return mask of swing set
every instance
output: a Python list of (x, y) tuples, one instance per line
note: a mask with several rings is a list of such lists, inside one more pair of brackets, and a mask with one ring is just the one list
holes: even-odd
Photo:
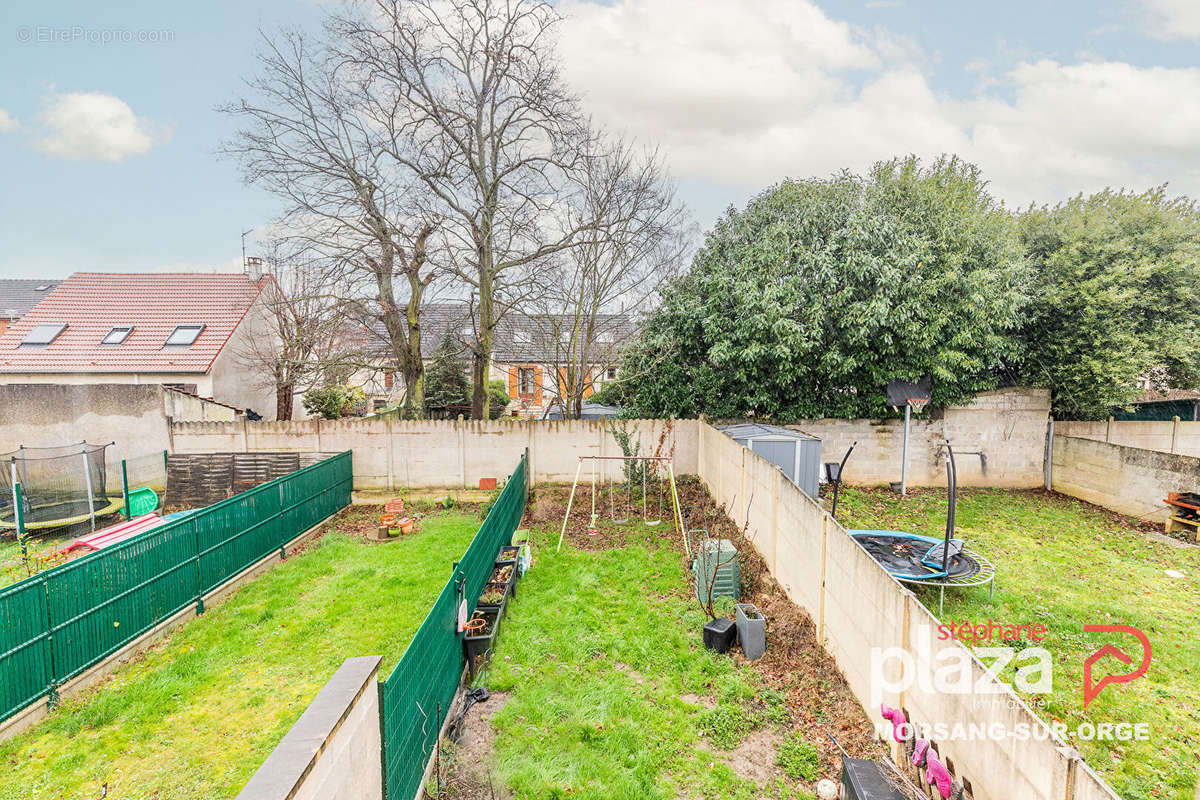
[[(591, 464), (590, 499), (591, 509), (588, 531), (589, 536), (598, 536), (598, 522), (605, 509), (605, 482), (607, 479), (607, 494), (608, 518), (616, 525), (626, 524), (640, 512), (644, 526), (654, 527), (662, 524), (669, 491), (671, 519), (677, 534), (682, 536), (684, 529), (671, 458), (664, 456), (599, 456), (586, 455), (580, 456), (555, 552), (560, 551), (579, 486), (585, 460)], [(601, 469), (612, 461), (621, 462), (624, 481), (615, 482), (611, 470)], [(651, 515), (651, 494), (656, 490), (657, 499), (655, 513)], [(640, 504), (635, 496), (640, 476)], [(690, 543), (684, 538), (690, 559)]]

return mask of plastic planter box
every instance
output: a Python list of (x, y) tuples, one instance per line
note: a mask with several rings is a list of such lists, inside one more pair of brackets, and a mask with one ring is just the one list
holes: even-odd
[[(514, 599), (516, 595), (516, 559), (509, 561), (495, 561), (492, 575), (489, 579), (488, 583), (505, 583), (509, 588), (509, 592)], [(505, 580), (498, 577), (498, 573), (503, 569), (508, 569), (508, 576)]]
[(499, 611), (480, 608), (479, 611), (487, 622), (485, 628), (477, 633), (468, 632), (464, 637), (463, 645), (471, 676), (474, 677), (478, 669), (479, 660), (492, 650), (497, 633), (500, 617)]
[[(504, 616), (506, 610), (507, 600), (510, 594), (511, 585), (503, 583), (488, 583), (484, 588), (477, 603), (476, 609), (482, 611), (488, 611), (493, 610), (497, 611), (500, 617)], [(500, 593), (500, 600), (497, 602), (488, 602), (484, 600), (484, 596), (490, 591), (496, 591)]]
[(736, 625), (738, 640), (744, 655), (749, 660), (759, 659), (766, 651), (765, 626), (766, 621), (755, 605), (747, 603), (740, 603), (735, 606)]

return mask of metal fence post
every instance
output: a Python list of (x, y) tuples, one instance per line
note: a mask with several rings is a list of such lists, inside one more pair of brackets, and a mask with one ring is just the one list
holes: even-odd
[(124, 507), (123, 511), (126, 519), (131, 519), (129, 488), (127, 469), (127, 463), (126, 459), (122, 459), (121, 465), (122, 469), (122, 486)]
[(28, 545), (24, 525), (23, 494), (22, 485), (19, 481), (14, 483), (14, 519), (18, 540), (20, 543), (23, 562), (28, 572), (29, 566)]

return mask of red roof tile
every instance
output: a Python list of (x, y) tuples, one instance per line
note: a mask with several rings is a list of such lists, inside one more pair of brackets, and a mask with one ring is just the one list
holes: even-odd
[[(267, 275), (255, 284), (242, 274), (141, 273), (76, 273), (60, 284), (34, 308), (0, 335), (0, 373), (86, 373), (101, 372), (206, 373), (265, 286), (274, 279)], [(67, 328), (52, 344), (42, 347), (20, 345), (29, 331), (39, 323), (67, 323)], [(202, 324), (206, 327), (191, 347), (164, 347), (164, 343), (177, 325)], [(134, 325), (134, 331), (119, 345), (99, 344), (112, 327)]]

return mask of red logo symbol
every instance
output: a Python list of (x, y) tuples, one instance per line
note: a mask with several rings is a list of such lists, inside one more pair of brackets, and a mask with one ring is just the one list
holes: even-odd
[(1123, 633), (1135, 637), (1141, 644), (1143, 653), (1141, 663), (1133, 672), (1122, 674), (1102, 676), (1097, 684), (1092, 683), (1092, 666), (1106, 656), (1113, 656), (1127, 665), (1132, 665), (1133, 659), (1123, 651), (1112, 644), (1108, 644), (1091, 654), (1084, 663), (1084, 708), (1088, 706), (1108, 684), (1128, 683), (1141, 677), (1147, 673), (1151, 660), (1151, 645), (1146, 635), (1138, 628), (1122, 625), (1084, 625), (1084, 631), (1091, 633)]

